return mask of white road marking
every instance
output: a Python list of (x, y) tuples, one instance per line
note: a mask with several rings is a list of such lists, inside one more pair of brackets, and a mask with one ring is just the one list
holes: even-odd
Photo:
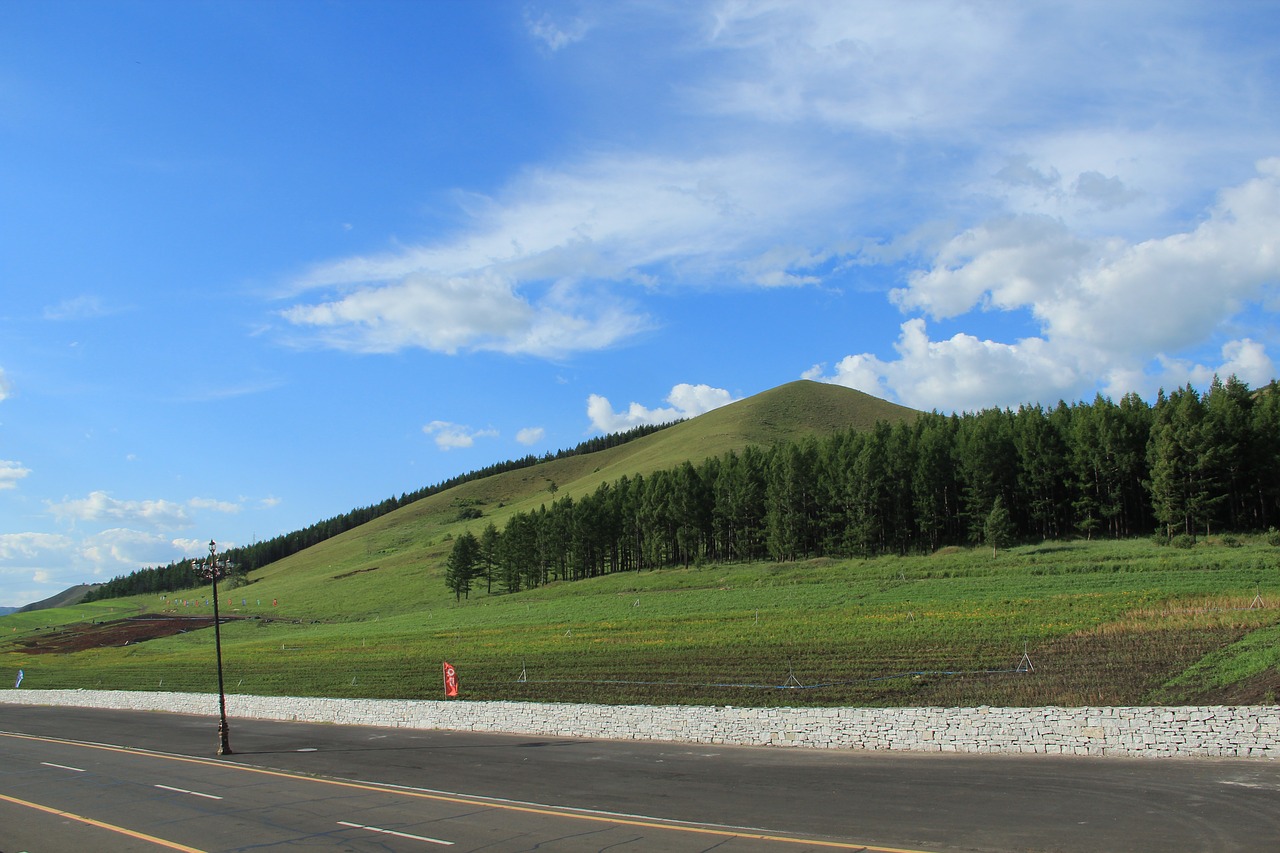
[(78, 772), (86, 772), (85, 770), (80, 768), (64, 765), (47, 762), (41, 762), (42, 765), (50, 767)]
[(446, 846), (453, 846), (454, 842), (395, 831), (387, 829), (344, 821), (338, 821), (338, 825), (384, 834)]
[(1233, 780), (1220, 780), (1220, 784), (1236, 786), (1263, 790), (1280, 789), (1280, 786), (1270, 784), (1247, 781)]
[(220, 796), (190, 790), (173, 787), (161, 784), (155, 784), (154, 787), (170, 791), (187, 794), (194, 796), (211, 799), (220, 800), (224, 798)]

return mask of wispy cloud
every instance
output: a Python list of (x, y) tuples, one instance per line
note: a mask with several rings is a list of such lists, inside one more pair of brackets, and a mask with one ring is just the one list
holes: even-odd
[(244, 507), (239, 503), (207, 498), (193, 498), (188, 501), (188, 506), (194, 509), (206, 509), (222, 513), (233, 514), (239, 513)]
[(117, 313), (116, 309), (109, 308), (100, 297), (93, 295), (82, 295), (66, 299), (54, 305), (47, 306), (44, 310), (43, 315), (46, 320), (61, 321), (92, 319)]
[(554, 53), (584, 38), (590, 30), (590, 26), (584, 18), (574, 17), (566, 21), (556, 21), (548, 11), (539, 13), (528, 7), (525, 12), (525, 25), (530, 35), (548, 50)]
[(654, 322), (619, 285), (634, 287), (699, 285), (727, 273), (729, 286), (804, 283), (810, 267), (825, 262), (825, 255), (795, 250), (807, 225), (815, 225), (836, 208), (849, 188), (840, 173), (780, 152), (759, 152), (693, 160), (645, 155), (595, 157), (570, 169), (528, 169), (497, 199), (468, 199), (471, 227), (454, 240), (371, 257), (354, 257), (319, 266), (295, 283), (300, 290), (337, 289), (335, 299), (294, 304), (282, 316), (330, 347), (387, 353), (412, 346), (451, 354), (466, 349), (551, 356), (605, 348), (652, 328)]
[(177, 397), (184, 402), (218, 402), (265, 393), (277, 389), (285, 383), (279, 377), (258, 377), (221, 385), (208, 385), (186, 388)]
[(927, 2), (905, 7), (896, 4), (794, 3), (771, 0), (750, 0), (719, 5), (709, 35), (711, 44), (734, 55), (706, 87), (706, 101), (714, 108), (770, 121), (811, 121), (884, 133), (920, 132), (969, 126), (996, 113), (1028, 66), (1027, 50), (1018, 39), (1020, 21), (1026, 15), (1016, 6), (989, 15), (968, 4)]

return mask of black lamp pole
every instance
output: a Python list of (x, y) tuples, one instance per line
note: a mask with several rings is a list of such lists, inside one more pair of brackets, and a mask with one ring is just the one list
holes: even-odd
[(218, 558), (216, 554), (216, 543), (211, 540), (209, 544), (210, 553), (207, 560), (194, 562), (197, 572), (208, 577), (211, 583), (214, 609), (215, 649), (216, 654), (219, 698), (219, 741), (217, 755), (233, 754), (229, 744), (221, 650), (219, 609), (217, 587), (217, 580), (220, 575), (224, 575), (233, 567), (225, 557)]

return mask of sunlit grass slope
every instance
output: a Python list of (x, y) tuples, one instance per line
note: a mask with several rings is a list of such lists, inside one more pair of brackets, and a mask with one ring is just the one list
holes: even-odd
[[(268, 597), (305, 613), (326, 612), (326, 618), (361, 619), (373, 615), (385, 616), (419, 610), (424, 601), (442, 595), (443, 564), (454, 536), (468, 529), (477, 534), (489, 522), (501, 529), (514, 511), (531, 511), (566, 496), (579, 497), (620, 478), (675, 467), (687, 459), (695, 462), (752, 444), (765, 445), (809, 434), (822, 435), (849, 428), (869, 428), (880, 420), (898, 421), (916, 416), (914, 411), (843, 387), (804, 381), (784, 385), (626, 444), (595, 453), (559, 459), (467, 483), (419, 501), (254, 573), (251, 602)], [(479, 509), (481, 519), (458, 520), (464, 509)], [(331, 612), (330, 602), (341, 602), (338, 613)], [(348, 588), (358, 588), (358, 595), (346, 594)]]
[[(1185, 551), (1144, 541), (1046, 543), (1003, 551), (951, 549), (930, 556), (709, 566), (617, 575), (504, 595), (478, 590), (456, 603), (443, 584), (443, 563), (455, 536), (565, 496), (588, 494), (601, 484), (745, 447), (915, 416), (912, 412), (836, 386), (799, 381), (621, 446), (489, 477), (434, 495), (253, 573), (248, 586), (221, 591), (226, 613), (247, 618), (224, 627), (224, 649), (229, 690), (257, 694), (439, 698), (441, 661), (458, 666), (465, 698), (751, 705), (818, 704), (1066, 705), (1204, 701), (1273, 702), (1280, 689), (1280, 550), (1259, 539), (1234, 547), (1209, 540)], [(0, 618), (0, 671), (26, 670), (24, 687), (213, 690), (213, 633), (206, 630), (134, 645), (66, 655), (30, 655), (16, 644), (48, 627), (145, 611), (210, 614), (206, 589), (183, 594), (146, 596)], [(459, 520), (478, 508), (481, 519)]]
[[(1083, 705), (1212, 701), (1275, 702), (1280, 654), (1280, 550), (1256, 540), (1235, 548), (1208, 542), (1187, 551), (1132, 541), (1048, 543), (1005, 551), (951, 550), (930, 556), (673, 569), (557, 584), (514, 595), (479, 595), (455, 604), (434, 570), (378, 569), (347, 575), (335, 542), (332, 569), (301, 584), (286, 571), (222, 595), (233, 600), (231, 611), (266, 616), (227, 624), (223, 632), (227, 679), (230, 691), (259, 694), (440, 698), (440, 663), (448, 659), (461, 673), (464, 697), (474, 699), (759, 705)], [(29, 655), (0, 640), (5, 669), (26, 669), (24, 687), (213, 690), (213, 633), (206, 630), (129, 646), (69, 655)], [(129, 599), (117, 605), (152, 609), (159, 599)], [(209, 613), (204, 605), (180, 611)]]

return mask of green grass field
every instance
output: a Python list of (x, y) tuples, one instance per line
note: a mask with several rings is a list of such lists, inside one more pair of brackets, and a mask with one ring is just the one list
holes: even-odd
[[(506, 595), (478, 593), (458, 604), (446, 593), (433, 554), (448, 547), (440, 531), (420, 524), (411, 543), (404, 525), (379, 520), (384, 526), (341, 537), (258, 572), (249, 586), (221, 592), (224, 614), (255, 617), (223, 626), (226, 685), (231, 693), (391, 698), (441, 698), (441, 662), (448, 659), (458, 669), (464, 698), (659, 704), (804, 705), (1093, 705), (1275, 702), (1280, 684), (1280, 549), (1245, 537), (1237, 548), (1209, 540), (1189, 549), (1162, 548), (1149, 541), (1047, 543), (1004, 551), (950, 549), (931, 556), (714, 566), (609, 576)], [(156, 595), (0, 618), (0, 661), (6, 679), (24, 669), (23, 687), (214, 691), (214, 634), (207, 630), (125, 646), (68, 654), (28, 654), (15, 644), (55, 626), (151, 610), (208, 615), (207, 588), (186, 595), (193, 607)]]
[[(628, 443), (467, 482), (422, 499), (252, 573), (249, 585), (220, 592), (226, 615), (249, 617), (224, 626), (224, 661), (228, 690), (252, 694), (440, 698), (442, 660), (457, 666), (464, 698), (753, 705), (1106, 705), (1203, 702), (1272, 703), (1280, 689), (1280, 550), (1259, 538), (1202, 541), (1190, 550), (1159, 546), (1148, 540), (1046, 543), (1003, 551), (950, 549), (929, 556), (701, 566), (558, 583), (513, 595), (486, 595), (483, 586), (459, 604), (443, 585), (443, 565), (455, 538), (562, 497), (587, 495), (601, 484), (746, 447), (915, 415), (910, 411), (837, 386), (797, 381)], [(70, 654), (29, 654), (19, 644), (65, 624), (114, 619), (133, 613), (211, 614), (206, 588), (167, 596), (155, 595), (0, 617), (0, 685), (24, 669), (23, 687), (211, 691), (217, 688), (211, 630)]]

